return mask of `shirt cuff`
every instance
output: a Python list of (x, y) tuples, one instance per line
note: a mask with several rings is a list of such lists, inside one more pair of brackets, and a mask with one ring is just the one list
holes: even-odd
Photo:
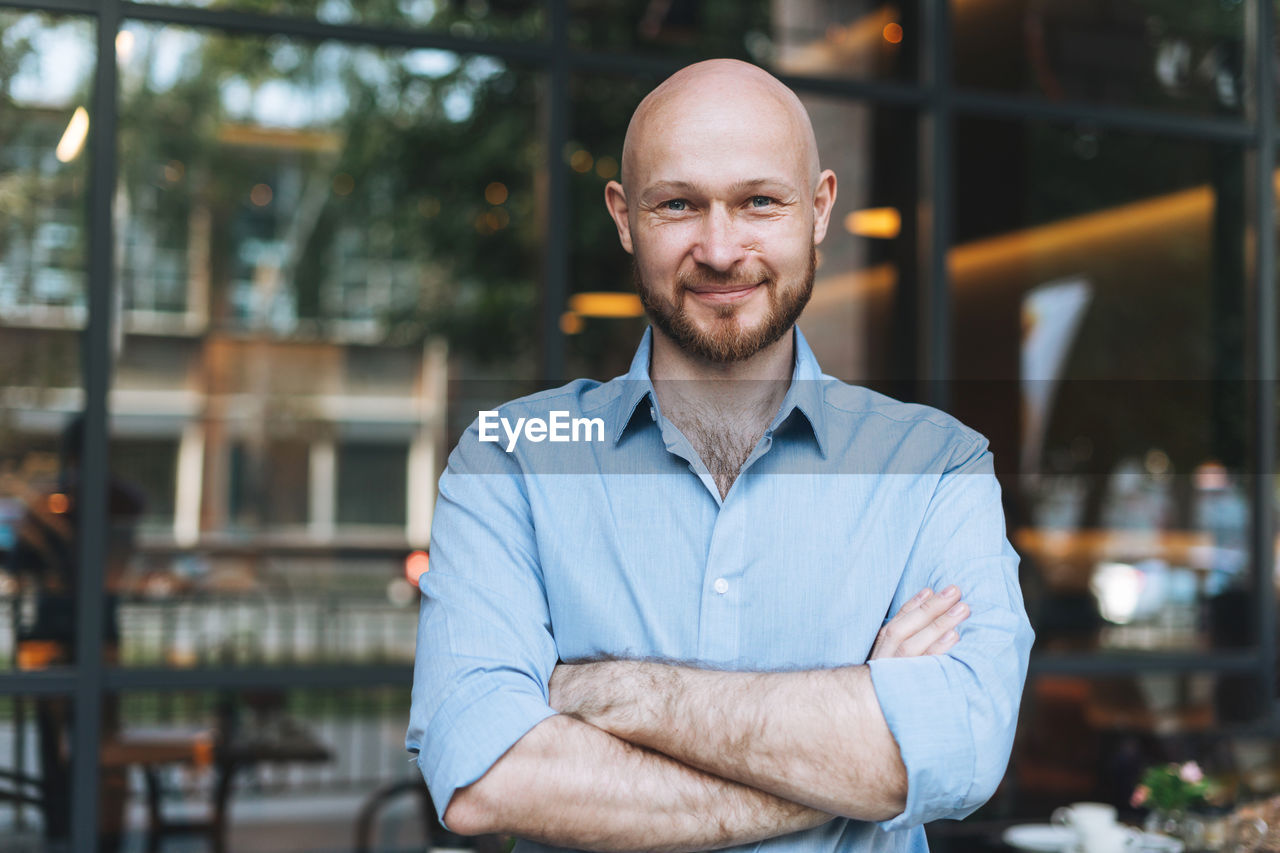
[(543, 720), (557, 713), (541, 697), (489, 684), (489, 690), (476, 697), (456, 693), (440, 707), (427, 727), (425, 741), (417, 759), (419, 767), (426, 781), (442, 825), (446, 810), (456, 790), (477, 781), (525, 734)]
[(874, 689), (885, 719), (898, 745), (907, 774), (908, 791), (904, 812), (889, 820), (878, 823), (884, 831), (898, 830), (948, 816), (962, 808), (976, 771), (976, 758), (964, 694), (951, 684), (944, 661), (950, 660), (944, 656), (876, 659), (868, 662)]

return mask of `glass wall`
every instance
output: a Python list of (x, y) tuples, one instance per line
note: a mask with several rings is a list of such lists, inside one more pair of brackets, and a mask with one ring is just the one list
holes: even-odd
[[(940, 405), (990, 438), (1037, 642), (1011, 766), (998, 796), (967, 822), (929, 827), (932, 849), (996, 849), (992, 826), (1045, 821), (1054, 807), (1085, 798), (1127, 806), (1142, 767), (1196, 757), (1240, 799), (1280, 791), (1280, 757), (1274, 753), (1276, 414), (1276, 339), (1274, 111), (1274, 8), (1260, 0), (1185, 4), (1173, 0), (880, 2), (649, 0), (155, 0), (0, 0), (0, 849), (142, 850), (198, 843), (228, 850), (405, 849), (450, 845), (403, 750), (419, 594), (413, 581), (427, 564), (435, 484), (449, 451), (480, 408), (581, 375), (604, 380), (625, 371), (645, 323), (602, 191), (618, 174), (627, 119), (647, 90), (687, 61), (736, 56), (780, 74), (804, 101), (840, 190), (802, 326), (827, 373), (908, 400)], [(109, 235), (110, 263), (89, 262), (93, 235)], [(102, 138), (114, 162), (92, 162)]]
[(953, 306), (954, 411), (1000, 447), (1015, 503), (1013, 540), (1024, 557), (1024, 587), (1035, 611), (1040, 651), (1112, 650), (1190, 651), (1255, 644), (1249, 606), (1255, 586), (1249, 558), (1250, 514), (1246, 478), (1254, 470), (1247, 429), (1254, 395), (1243, 379), (1246, 331), (1246, 160), (1241, 146), (1046, 123), (961, 118), (955, 132), (955, 245), (949, 254)]
[[(77, 531), (81, 523), (79, 459), (83, 401), (81, 345), (86, 316), (88, 235), (87, 206), (89, 167), (87, 145), (95, 31), (93, 20), (0, 9), (0, 550), (7, 556), (0, 571), (0, 671), (61, 668), (72, 663), (76, 634)], [(38, 604), (30, 599), (36, 588), (45, 591)], [(122, 523), (129, 512), (118, 507)], [(114, 548), (109, 563), (118, 567)]]

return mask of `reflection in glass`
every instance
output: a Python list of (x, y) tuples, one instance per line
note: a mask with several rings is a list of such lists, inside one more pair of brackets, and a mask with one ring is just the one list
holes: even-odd
[(1245, 2), (1184, 3), (1179, 0), (1123, 0), (1105, 3), (1080, 3), (1069, 0), (950, 0), (954, 45), (954, 81), (960, 87), (1040, 96), (1050, 100), (1084, 101), (1211, 115), (1239, 115), (1246, 95), (1243, 76)]
[(1233, 146), (1161, 140), (1082, 127), (969, 120), (957, 124), (956, 246), (949, 253), (954, 303), (955, 413), (989, 437), (1011, 501), (1012, 540), (1024, 557), (1024, 584), (1041, 652), (1106, 648), (1188, 651), (1253, 645), (1250, 597), (1247, 419), (1252, 391), (1240, 372), (1245, 361), (1244, 154)]
[[(917, 122), (909, 111), (804, 94), (800, 97), (812, 121), (823, 166), (837, 174), (838, 191), (827, 234), (819, 249), (813, 296), (799, 323), (825, 372), (849, 381), (890, 382), (912, 377), (910, 310), (901, 300), (903, 279), (916, 275)], [(614, 224), (604, 207), (604, 187), (609, 180), (617, 180), (623, 140), (631, 112), (657, 81), (592, 75), (572, 78), (576, 120), (567, 154), (571, 171), (572, 208), (576, 217), (571, 230), (573, 291), (561, 319), (561, 329), (569, 336), (570, 374), (605, 379), (625, 372), (646, 324), (634, 287), (631, 257), (620, 246)]]
[(537, 273), (545, 223), (536, 179), (546, 160), (537, 134), (541, 79), (492, 58), (214, 35), (129, 22), (118, 40), (121, 76), (119, 223), (123, 330), (111, 395), (113, 470), (144, 494), (137, 551), (129, 563), (120, 600), (121, 660), (130, 665), (411, 661), (417, 593), (402, 576), (406, 554), (427, 546), (435, 484), (447, 449), (496, 389), (478, 378), (532, 379), (538, 362)]
[[(33, 14), (0, 11), (0, 320), (6, 323), (66, 329), (84, 324), (86, 239), (84, 219), (88, 158), (87, 147), (93, 55), (93, 31), (90, 22)], [(13, 381), (0, 374), (0, 385)]]
[(0, 670), (39, 669), (71, 663), (75, 645), (75, 590), (78, 572), (78, 413), (82, 403), (79, 356), (80, 332), (85, 323), (87, 142), (93, 54), (93, 27), (88, 21), (0, 11)]
[(693, 61), (714, 57), (730, 57), (752, 62), (780, 74), (878, 79), (914, 79), (922, 45), (923, 27), (915, 0), (896, 3), (867, 0), (836, 2), (825, 0), (679, 0), (652, 3), (647, 0), (569, 0), (569, 38), (576, 47), (590, 51), (627, 51)]

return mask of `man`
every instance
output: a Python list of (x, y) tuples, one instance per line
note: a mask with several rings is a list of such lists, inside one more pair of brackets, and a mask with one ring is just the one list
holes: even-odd
[[(652, 324), (626, 377), (602, 384), (583, 380), (503, 406), (513, 440), (495, 441), (481, 420), (462, 438), (441, 481), (420, 622), (411, 721), (407, 738), (447, 827), (466, 834), (505, 832), (525, 838), (518, 850), (699, 850), (745, 845), (761, 850), (924, 850), (923, 821), (971, 813), (994, 792), (1007, 762), (1031, 641), (986, 440), (939, 411), (895, 401), (823, 376), (795, 324), (812, 288), (816, 245), (824, 238), (836, 193), (836, 176), (820, 169), (812, 127), (797, 97), (768, 74), (743, 62), (716, 60), (684, 68), (644, 99), (627, 130), (621, 183), (610, 182), (605, 198)], [(555, 444), (518, 425), (559, 412), (604, 425), (599, 440)]]

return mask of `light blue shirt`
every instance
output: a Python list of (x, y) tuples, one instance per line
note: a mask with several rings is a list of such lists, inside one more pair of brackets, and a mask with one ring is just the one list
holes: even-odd
[[(664, 659), (738, 670), (812, 669), (864, 664), (881, 625), (920, 589), (957, 584), (971, 609), (957, 644), (945, 655), (870, 661), (873, 686), (908, 772), (905, 812), (879, 824), (836, 818), (821, 827), (734, 849), (772, 851), (926, 850), (923, 822), (966, 816), (991, 797), (1007, 765), (1032, 639), (1017, 579), (1018, 556), (1007, 541), (999, 488), (985, 438), (939, 410), (898, 401), (824, 375), (798, 329), (793, 378), (779, 411), (724, 499), (692, 445), (661, 412), (648, 373), (652, 332), (646, 332), (627, 375), (605, 383), (583, 380), (506, 404), (497, 411), (513, 426), (520, 417), (601, 419), (603, 427), (575, 442), (519, 440), (482, 441), (478, 421), (462, 437), (441, 479), (432, 530), (430, 571), (424, 574), (411, 712), (407, 739), (442, 816), (456, 790), (477, 780), (526, 732), (550, 715), (547, 684), (556, 663), (602, 655)], [(523, 841), (516, 851), (549, 850)]]

